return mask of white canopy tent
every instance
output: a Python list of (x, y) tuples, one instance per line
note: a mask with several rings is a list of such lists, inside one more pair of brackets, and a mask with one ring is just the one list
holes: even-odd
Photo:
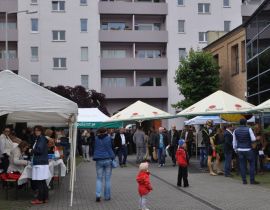
[(270, 112), (270, 99), (266, 101), (253, 108), (251, 111), (255, 111), (266, 112)]
[(173, 116), (168, 113), (150, 105), (145, 103), (141, 101), (137, 101), (129, 106), (123, 110), (119, 112), (111, 117), (110, 117), (109, 121), (136, 121), (141, 122), (145, 120), (164, 119), (172, 118), (175, 116)]
[(77, 104), (42, 87), (22, 77), (15, 74), (8, 70), (0, 72), (0, 116), (8, 114), (7, 123), (26, 122), (39, 124), (44, 122), (49, 123), (65, 123), (69, 125), (69, 132), (72, 151), (71, 160), (71, 169), (70, 184), (71, 196), (70, 205), (72, 205), (73, 200), (73, 196), (75, 172), (76, 167), (75, 166), (76, 141), (77, 135), (77, 122), (78, 108)]
[(219, 90), (205, 98), (185, 109), (176, 115), (178, 115), (178, 116), (211, 115), (232, 114), (247, 113), (255, 106), (242, 100), (227, 93), (220, 90)]

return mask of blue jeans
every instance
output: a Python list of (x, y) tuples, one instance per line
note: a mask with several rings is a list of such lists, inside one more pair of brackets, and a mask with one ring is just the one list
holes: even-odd
[(123, 146), (119, 148), (117, 152), (118, 153), (119, 163), (121, 165), (125, 165), (126, 163), (127, 158), (127, 154), (128, 150), (126, 145), (121, 145)]
[(206, 148), (205, 147), (201, 147), (200, 150), (200, 167), (203, 168), (207, 166), (207, 155)]
[(158, 151), (158, 160), (159, 164), (165, 164), (165, 150), (162, 146), (162, 148), (159, 148)]
[(255, 165), (254, 154), (252, 150), (248, 151), (239, 151), (238, 153), (240, 166), (240, 170), (243, 183), (244, 182), (246, 182), (246, 175), (247, 161), (249, 162), (250, 168), (250, 182), (253, 183), (255, 179)]
[(110, 190), (111, 192), (111, 180), (112, 168), (111, 163), (112, 165), (112, 160), (110, 159), (106, 159), (104, 160), (100, 160), (96, 161), (96, 171), (97, 175), (96, 182), (96, 197), (101, 197), (101, 194), (103, 182), (104, 176), (105, 178), (104, 193), (104, 197), (106, 201), (107, 200), (110, 199), (111, 195)]
[(225, 158), (224, 165), (224, 170), (225, 176), (226, 176), (230, 175), (231, 171), (231, 166), (232, 156), (232, 152), (225, 152), (224, 154)]

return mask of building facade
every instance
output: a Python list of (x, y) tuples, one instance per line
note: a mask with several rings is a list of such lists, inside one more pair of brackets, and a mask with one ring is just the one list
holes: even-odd
[(255, 12), (247, 22), (245, 26), (246, 30), (246, 52), (247, 60), (246, 58), (247, 74), (247, 91), (248, 93), (247, 98), (250, 103), (257, 105), (265, 101), (270, 98), (270, 61), (269, 63), (270, 55), (270, 1), (266, 0), (261, 5)]
[(186, 56), (190, 48), (201, 49), (207, 45), (207, 31), (230, 31), (242, 23), (241, 9), (242, 1), (238, 0), (159, 0), (62, 0), (56, 1), (27, 0), (18, 2), (18, 10), (38, 11), (36, 14), (28, 15), (18, 14), (18, 58), (19, 74), (38, 83), (42, 83), (46, 86), (67, 85), (72, 86), (79, 85), (105, 93), (108, 100), (108, 110), (112, 113), (139, 99), (173, 114), (177, 111), (171, 105), (182, 99), (174, 81), (175, 71), (179, 64), (179, 58)]
[(208, 45), (204, 50), (210, 52), (216, 60), (220, 67), (221, 87), (222, 90), (241, 99), (246, 100), (246, 89), (247, 91), (246, 83), (246, 79), (245, 56), (245, 28), (241, 25), (235, 29)]

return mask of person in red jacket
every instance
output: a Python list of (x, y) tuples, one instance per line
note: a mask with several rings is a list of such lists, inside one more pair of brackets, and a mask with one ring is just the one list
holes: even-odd
[(189, 186), (188, 179), (188, 159), (189, 161), (188, 155), (185, 149), (186, 145), (184, 140), (182, 139), (180, 139), (178, 145), (179, 145), (176, 154), (176, 158), (179, 168), (178, 173), (178, 177), (177, 186), (181, 187), (182, 185), (182, 180), (183, 178), (184, 186), (184, 187), (188, 187)]
[(147, 199), (147, 195), (148, 195), (151, 190), (152, 192), (152, 187), (150, 181), (150, 177), (149, 166), (148, 162), (144, 162), (139, 165), (139, 172), (136, 178), (138, 185), (138, 192), (140, 197), (139, 202), (139, 210), (149, 210), (146, 206)]

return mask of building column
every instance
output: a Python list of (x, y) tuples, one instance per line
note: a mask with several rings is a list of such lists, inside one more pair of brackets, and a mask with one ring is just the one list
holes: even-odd
[(135, 88), (136, 84), (136, 70), (134, 70), (133, 73), (133, 85)]
[(132, 30), (135, 30), (135, 15), (133, 13), (132, 18)]
[(136, 43), (133, 43), (133, 58), (136, 58)]

